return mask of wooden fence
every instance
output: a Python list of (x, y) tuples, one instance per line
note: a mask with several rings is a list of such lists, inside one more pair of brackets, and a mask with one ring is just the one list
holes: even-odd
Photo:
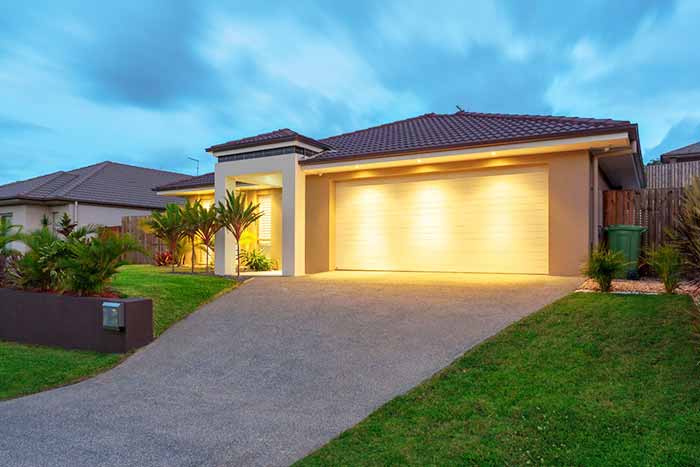
[(138, 241), (145, 250), (146, 254), (138, 252), (128, 253), (124, 259), (133, 264), (154, 264), (153, 257), (157, 254), (167, 251), (165, 244), (159, 239), (151, 234), (145, 233), (141, 227), (142, 223), (149, 216), (128, 216), (122, 218), (121, 233), (130, 235)]
[(700, 176), (700, 161), (690, 161), (688, 162), (679, 162), (664, 164), (649, 165), (645, 166), (645, 170), (647, 181), (647, 189), (670, 188), (681, 188), (690, 184), (694, 178)]
[(683, 190), (678, 188), (671, 188), (667, 189), (615, 190), (603, 192), (603, 209), (604, 225), (623, 224), (631, 224), (645, 226), (648, 230), (642, 236), (642, 248), (656, 247), (666, 241), (666, 230), (672, 228), (679, 211)]

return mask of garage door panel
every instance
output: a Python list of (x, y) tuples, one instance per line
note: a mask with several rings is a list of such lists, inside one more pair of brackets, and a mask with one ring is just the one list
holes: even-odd
[(336, 183), (336, 263), (338, 269), (548, 273), (548, 184), (546, 168), (528, 168), (482, 172), (472, 172), (414, 178), (379, 179)]

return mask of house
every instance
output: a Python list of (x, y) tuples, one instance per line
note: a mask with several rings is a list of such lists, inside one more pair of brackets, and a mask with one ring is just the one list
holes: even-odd
[[(602, 217), (602, 191), (611, 188), (639, 188), (645, 185), (637, 125), (623, 120), (477, 113), (460, 111), (453, 114), (430, 114), (317, 140), (287, 128), (211, 146), (206, 150), (218, 159), (214, 173), (157, 187), (160, 195), (205, 199), (209, 203), (223, 199), (227, 190), (240, 190), (265, 213), (255, 230), (257, 241), (280, 266), (280, 274), (295, 275), (333, 270), (390, 270), (577, 275), (592, 246), (599, 240)], [(216, 236), (216, 274), (234, 273), (235, 243), (230, 233), (223, 230)]]
[(648, 164), (645, 169), (648, 184), (647, 188), (662, 189), (682, 188), (691, 184), (700, 174), (700, 142), (692, 144), (662, 154), (660, 158), (660, 163), (656, 163)]
[(661, 163), (664, 164), (680, 162), (700, 161), (700, 141), (665, 153), (660, 156)]
[(106, 226), (119, 226), (123, 216), (138, 216), (149, 215), (153, 210), (162, 209), (170, 202), (182, 200), (164, 199), (152, 191), (153, 185), (159, 183), (163, 184), (185, 179), (191, 177), (183, 174), (126, 165), (107, 161), (69, 171), (61, 171), (0, 186), (0, 217), (10, 218), (13, 224), (22, 226), (25, 233), (41, 227), (43, 218), (52, 229), (64, 213), (68, 213), (72, 220), (80, 225), (94, 224)]

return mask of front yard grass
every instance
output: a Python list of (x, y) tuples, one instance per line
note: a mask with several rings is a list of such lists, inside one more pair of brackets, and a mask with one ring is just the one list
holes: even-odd
[[(25, 345), (6, 342), (0, 342), (0, 400), (17, 397), (76, 382), (111, 368), (123, 359), (124, 355), (108, 354)], [(225, 278), (205, 275), (171, 274), (167, 268), (159, 268), (152, 266), (133, 265), (122, 267), (112, 282), (112, 288), (125, 296), (153, 298), (154, 332), (156, 338), (176, 322), (187, 316), (199, 307), (222, 293), (235, 288), (235, 282)]]
[(688, 296), (629, 296), (574, 293), (517, 323), (461, 357), (449, 367), (406, 394), (387, 403), (369, 417), (302, 461), (297, 465), (535, 465), (700, 465), (700, 355), (697, 338), (697, 310)]
[(153, 299), (154, 329), (154, 335), (157, 337), (175, 323), (188, 315), (205, 303), (212, 300), (221, 294), (234, 288), (236, 283), (229, 279), (212, 275), (179, 273), (171, 274), (169, 268), (162, 268), (146, 265), (130, 265), (122, 267), (112, 282), (112, 288), (130, 297), (144, 297)]

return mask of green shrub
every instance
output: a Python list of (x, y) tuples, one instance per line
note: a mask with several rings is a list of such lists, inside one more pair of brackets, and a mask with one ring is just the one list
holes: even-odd
[(101, 293), (111, 278), (116, 274), (119, 267), (127, 263), (123, 260), (123, 256), (128, 252), (141, 250), (139, 244), (130, 236), (104, 232), (89, 241), (67, 241), (68, 254), (60, 260), (59, 265), (63, 272), (63, 282), (64, 288), (80, 295), (89, 295)]
[(673, 230), (669, 233), (674, 245), (677, 246), (681, 254), (685, 274), (691, 279), (695, 281), (700, 281), (700, 177), (696, 177), (693, 183), (684, 189), (683, 195), (679, 212)]
[(266, 256), (262, 250), (258, 249), (244, 250), (241, 253), (241, 261), (250, 269), (254, 271), (268, 271), (273, 269), (274, 263), (271, 259)]
[(62, 281), (62, 271), (58, 265), (59, 261), (67, 254), (66, 243), (47, 228), (43, 228), (22, 236), (22, 241), (28, 248), (27, 252), (15, 263), (13, 268), (8, 273), (10, 283), (16, 287), (43, 290), (55, 290), (59, 288)]
[(592, 252), (588, 261), (583, 268), (582, 273), (597, 282), (602, 292), (607, 292), (610, 290), (613, 277), (618, 274), (624, 271), (627, 264), (626, 260), (622, 252), (609, 250), (606, 246), (597, 245)]
[(682, 258), (679, 249), (672, 245), (667, 244), (660, 247), (647, 253), (647, 263), (659, 277), (662, 281), (667, 293), (672, 293), (677, 288), (681, 278)]

